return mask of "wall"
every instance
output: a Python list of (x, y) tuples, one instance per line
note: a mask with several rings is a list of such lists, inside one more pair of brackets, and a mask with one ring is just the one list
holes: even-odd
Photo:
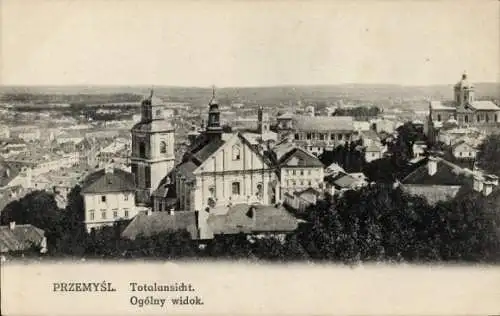
[[(89, 232), (90, 228), (94, 228), (106, 225), (112, 225), (117, 220), (121, 218), (131, 218), (138, 214), (135, 205), (134, 196), (133, 192), (123, 193), (117, 193), (89, 194), (84, 194), (85, 218), (85, 224)], [(101, 212), (106, 210), (106, 218), (102, 219)], [(113, 218), (113, 212), (118, 211), (117, 218)], [(102, 203), (101, 199), (102, 195), (106, 197), (106, 201)], [(94, 219), (92, 220), (90, 216), (92, 210), (94, 213)], [(125, 211), (128, 210), (128, 217), (125, 217)]]

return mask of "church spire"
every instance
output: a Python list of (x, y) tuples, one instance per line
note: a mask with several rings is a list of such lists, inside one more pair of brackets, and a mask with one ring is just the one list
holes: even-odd
[(212, 87), (212, 97), (209, 103), (209, 105), (219, 104), (218, 103), (216, 99), (216, 89), (214, 84)]

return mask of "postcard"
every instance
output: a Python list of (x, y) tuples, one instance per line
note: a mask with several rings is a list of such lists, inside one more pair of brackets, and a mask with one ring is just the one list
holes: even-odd
[(500, 313), (500, 1), (269, 1), (5, 0), (0, 3), (0, 207), (1, 315), (478, 315), (492, 315)]

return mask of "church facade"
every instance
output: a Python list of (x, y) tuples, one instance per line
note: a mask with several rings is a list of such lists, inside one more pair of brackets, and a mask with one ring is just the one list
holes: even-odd
[(428, 125), (429, 133), (432, 137), (440, 129), (448, 126), (459, 127), (494, 127), (500, 124), (500, 107), (491, 101), (483, 100), (476, 100), (474, 85), (469, 82), (466, 74), (463, 74), (461, 79), (454, 87), (454, 100), (442, 102), (440, 101), (430, 101), (429, 108)]
[[(210, 102), (207, 126), (205, 132), (200, 135), (188, 152), (183, 161), (175, 170), (175, 186), (179, 209), (192, 211), (201, 210), (242, 203), (256, 203), (268, 205), (274, 203), (279, 200), (279, 186), (276, 173), (271, 162), (266, 156), (263, 150), (254, 145), (240, 133), (224, 133), (220, 124), (220, 114), (217, 102), (214, 97)], [(266, 130), (266, 124), (262, 120), (259, 129)]]

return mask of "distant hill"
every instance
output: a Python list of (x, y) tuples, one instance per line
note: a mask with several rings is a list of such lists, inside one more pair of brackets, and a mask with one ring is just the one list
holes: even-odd
[[(394, 85), (360, 84), (345, 84), (343, 85), (286, 86), (252, 87), (229, 87), (217, 89), (217, 97), (221, 103), (242, 102), (259, 104), (272, 106), (296, 101), (309, 102), (334, 102), (340, 100), (356, 102), (365, 102), (388, 107), (412, 104), (423, 105), (427, 104), (426, 99), (451, 99), (453, 95), (453, 85), (412, 86)], [(149, 95), (150, 86), (0, 86), (0, 100), (4, 100), (5, 96), (14, 94), (53, 95), (57, 99), (56, 95), (118, 95), (122, 94), (142, 96)], [(196, 105), (206, 104), (210, 98), (212, 93), (211, 88), (154, 86), (155, 94), (167, 101), (178, 102), (190, 102)], [(500, 83), (476, 83), (476, 94), (478, 99), (500, 100)]]

